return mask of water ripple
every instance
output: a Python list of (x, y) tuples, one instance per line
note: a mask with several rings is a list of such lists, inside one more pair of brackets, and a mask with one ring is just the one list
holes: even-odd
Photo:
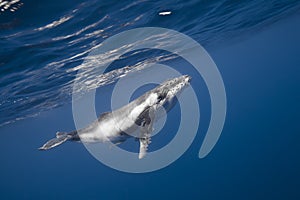
[[(40, 112), (54, 108), (70, 102), (70, 96), (72, 92), (72, 84), (77, 72), (81, 71), (80, 77), (85, 84), (85, 89), (93, 89), (113, 82), (131, 72), (143, 70), (150, 62), (162, 62), (175, 59), (177, 55), (157, 55), (147, 50), (136, 51), (118, 58), (117, 54), (120, 49), (116, 49), (99, 57), (87, 57), (90, 51), (97, 47), (106, 38), (128, 29), (139, 27), (154, 26), (169, 28), (182, 32), (192, 37), (206, 47), (218, 45), (222, 42), (229, 42), (241, 36), (249, 35), (283, 18), (299, 11), (300, 2), (295, 0), (287, 1), (282, 0), (260, 1), (242, 1), (236, 2), (224, 0), (218, 1), (200, 1), (196, 0), (171, 2), (167, 1), (150, 1), (142, 0), (133, 2), (129, 1), (102, 1), (96, 0), (88, 1), (78, 0), (64, 3), (56, 0), (40, 2), (41, 8), (39, 8), (33, 3), (17, 0), (7, 1), (0, 0), (0, 48), (0, 126), (31, 116), (35, 116)], [(116, 59), (120, 61), (119, 66), (104, 74), (98, 75), (94, 65), (106, 63)], [(154, 38), (160, 46), (169, 45), (164, 38), (168, 37), (164, 35)], [(172, 14), (162, 16), (158, 13), (168, 12)], [(55, 8), (48, 5), (57, 5)], [(86, 58), (87, 62), (82, 62)], [(81, 69), (85, 69), (83, 73)]]

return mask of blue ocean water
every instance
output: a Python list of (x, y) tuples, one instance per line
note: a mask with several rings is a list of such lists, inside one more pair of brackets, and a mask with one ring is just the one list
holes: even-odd
[[(300, 195), (298, 188), (300, 175), (299, 145), (300, 93), (299, 64), (300, 40), (299, 13), (300, 1), (230, 1), (226, 0), (216, 1), (77, 1), (20, 1), (0, 11), (0, 98), (1, 166), (0, 199), (101, 199), (152, 199), (156, 198), (227, 199), (299, 199)], [(184, 33), (204, 46), (217, 64), (223, 78), (228, 98), (228, 111), (225, 126), (221, 137), (214, 149), (205, 159), (200, 160), (197, 155), (209, 122), (210, 104), (207, 90), (201, 78), (193, 78), (193, 86), (199, 88), (201, 104), (201, 121), (198, 135), (192, 145), (182, 157), (169, 166), (161, 170), (146, 174), (129, 174), (117, 171), (105, 166), (92, 157), (81, 144), (69, 143), (48, 152), (40, 152), (36, 149), (59, 130), (69, 131), (74, 129), (71, 106), (72, 85), (78, 69), (92, 48), (111, 36), (129, 29), (148, 26), (163, 27)], [(150, 51), (141, 51), (133, 55), (127, 55), (117, 61), (112, 70), (127, 66), (140, 67), (140, 63), (155, 59), (179, 69), (187, 64), (182, 60), (168, 56), (166, 52)], [(171, 121), (165, 129), (166, 136), (160, 135), (153, 140), (154, 148), (159, 148), (169, 141), (177, 130), (172, 124), (179, 110), (177, 106), (171, 112)], [(99, 88), (98, 96), (108, 96), (111, 84)], [(108, 100), (96, 105), (99, 112), (105, 111), (108, 107)], [(162, 16), (158, 14), (163, 11), (171, 11), (170, 15)], [(113, 81), (115, 77), (106, 77), (105, 84)], [(92, 75), (93, 71), (89, 71), (87, 75)], [(131, 141), (131, 145), (139, 145)]]

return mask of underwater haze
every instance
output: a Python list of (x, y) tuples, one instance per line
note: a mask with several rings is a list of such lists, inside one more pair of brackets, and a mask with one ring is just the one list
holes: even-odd
[[(300, 92), (300, 1), (287, 0), (253, 1), (206, 0), (176, 1), (116, 1), (84, 0), (0, 1), (0, 149), (0, 199), (190, 199), (300, 199), (300, 160), (299, 156), (300, 148)], [(188, 150), (177, 160), (165, 168), (150, 173), (140, 174), (125, 173), (110, 168), (97, 160), (79, 143), (68, 142), (58, 147), (45, 152), (37, 151), (45, 141), (54, 137), (57, 131), (71, 131), (75, 129), (71, 106), (74, 79), (83, 67), (82, 63), (91, 50), (106, 39), (123, 31), (140, 27), (162, 27), (178, 31), (194, 39), (205, 48), (217, 65), (224, 82), (227, 98), (227, 112), (225, 124), (221, 137), (212, 151), (204, 159), (199, 159), (198, 154), (210, 120), (210, 101), (208, 91), (201, 77), (192, 70), (187, 70), (193, 78), (191, 85), (197, 92), (201, 108), (201, 120), (196, 138)], [(114, 62), (109, 70), (114, 72), (90, 84), (91, 88), (97, 87), (96, 106), (98, 114), (109, 110), (110, 92), (118, 79), (133, 71), (143, 73), (145, 63), (156, 62), (171, 66), (175, 69), (184, 71), (189, 65), (186, 61), (168, 52), (142, 49), (130, 54), (126, 54)], [(149, 151), (161, 148), (170, 141), (176, 132), (180, 111), (178, 104), (168, 115), (168, 119), (163, 131), (153, 138)], [(123, 148), (138, 149), (138, 143), (132, 140)], [(96, 72), (88, 69), (82, 77), (91, 77)], [(137, 91), (136, 97), (151, 87), (144, 87)]]

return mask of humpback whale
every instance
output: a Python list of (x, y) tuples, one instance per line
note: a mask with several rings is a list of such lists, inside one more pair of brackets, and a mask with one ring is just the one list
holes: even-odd
[[(69, 132), (57, 132), (55, 138), (48, 141), (43, 146), (38, 149), (43, 150), (47, 150), (59, 145), (67, 141), (79, 141), (87, 143), (106, 142), (110, 141), (115, 144), (123, 142), (130, 137), (137, 137), (140, 143), (139, 154), (139, 159), (143, 158), (146, 154), (149, 145), (151, 141), (151, 133), (153, 130), (153, 124), (158, 110), (163, 106), (170, 105), (174, 105), (175, 96), (180, 94), (186, 86), (188, 86), (191, 80), (191, 77), (187, 75), (183, 75), (166, 81), (124, 106), (114, 111), (104, 113), (100, 115), (98, 119), (86, 127), (82, 129)], [(137, 135), (132, 135), (136, 130), (140, 130)]]

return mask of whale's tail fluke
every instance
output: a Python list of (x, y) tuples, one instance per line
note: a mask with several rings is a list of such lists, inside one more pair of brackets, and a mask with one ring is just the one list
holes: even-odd
[(57, 132), (56, 134), (56, 138), (54, 138), (46, 142), (43, 146), (38, 149), (40, 150), (47, 150), (59, 145), (73, 138), (72, 134), (67, 133), (63, 132)]

